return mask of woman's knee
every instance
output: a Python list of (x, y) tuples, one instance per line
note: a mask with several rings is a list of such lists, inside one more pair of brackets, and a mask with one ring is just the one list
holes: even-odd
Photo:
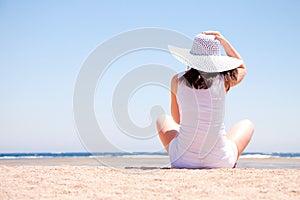
[(160, 132), (166, 124), (168, 119), (168, 115), (162, 114), (164, 115), (160, 115), (157, 119), (156, 122), (156, 126), (159, 133)]
[(164, 133), (171, 130), (174, 130), (178, 132), (179, 130), (179, 125), (173, 120), (172, 116), (164, 114), (164, 115), (159, 116), (156, 121), (157, 130), (159, 134), (162, 133)]
[(235, 124), (230, 130), (227, 135), (228, 138), (234, 140), (239, 140), (245, 138), (246, 138), (250, 139), (252, 136), (254, 131), (254, 127), (253, 123), (249, 120), (248, 119), (244, 119)]
[(253, 122), (248, 119), (245, 119), (241, 121), (243, 124), (249, 131), (250, 132), (253, 134), (254, 130), (254, 126)]

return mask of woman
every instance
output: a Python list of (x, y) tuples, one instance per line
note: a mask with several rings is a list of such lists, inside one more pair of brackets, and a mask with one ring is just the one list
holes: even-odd
[[(171, 84), (171, 112), (172, 116), (160, 116), (157, 121), (157, 127), (161, 141), (169, 155), (172, 167), (177, 168), (234, 168), (239, 157), (248, 144), (252, 136), (254, 130), (253, 125), (249, 120), (243, 120), (234, 125), (226, 134), (224, 123), (225, 97), (230, 88), (239, 84), (245, 76), (246, 72), (246, 68), (240, 56), (227, 40), (218, 32), (213, 31), (206, 31), (196, 36), (191, 49), (184, 49), (172, 46), (168, 47), (175, 58), (189, 67), (190, 69), (173, 77)], [(228, 56), (221, 56), (220, 51), (221, 45)]]

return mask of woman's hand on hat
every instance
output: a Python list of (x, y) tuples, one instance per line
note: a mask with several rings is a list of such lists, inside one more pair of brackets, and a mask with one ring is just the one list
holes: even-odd
[(216, 31), (205, 31), (201, 33), (207, 35), (211, 35), (215, 36), (215, 39), (219, 41), (220, 41), (220, 42), (223, 47), (225, 51), (228, 56), (241, 59), (241, 58), (234, 48), (231, 45), (228, 41), (220, 32)]
[(240, 55), (238, 53), (233, 47), (220, 32), (216, 31), (205, 31), (203, 32), (202, 33), (202, 34), (209, 35), (214, 35), (215, 37), (215, 39), (219, 40), (225, 51), (228, 56), (240, 59), (242, 59)]
[(225, 38), (220, 32), (216, 31), (203, 31), (202, 34), (209, 35), (214, 35), (216, 40), (219, 40), (222, 45), (226, 42), (226, 39)]

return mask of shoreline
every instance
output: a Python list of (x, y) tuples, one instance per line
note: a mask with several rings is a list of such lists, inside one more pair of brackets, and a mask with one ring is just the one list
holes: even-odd
[[(170, 167), (170, 165), (168, 157), (155, 157), (153, 158), (149, 157), (145, 158), (133, 157), (56, 157), (54, 158), (30, 158), (4, 159), (0, 159), (0, 165), (11, 166), (59, 166), (63, 165), (78, 166), (106, 166), (120, 168), (136, 168), (140, 167), (161, 168), (166, 168)], [(300, 169), (300, 158), (240, 158), (237, 164), (237, 168), (246, 168), (269, 169)]]

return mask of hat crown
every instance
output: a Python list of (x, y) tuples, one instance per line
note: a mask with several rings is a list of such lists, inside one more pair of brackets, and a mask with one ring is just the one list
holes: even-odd
[(199, 34), (194, 38), (193, 45), (190, 51), (190, 53), (194, 55), (207, 56), (220, 56), (221, 54), (220, 46), (220, 42), (214, 38), (216, 37), (212, 35)]

